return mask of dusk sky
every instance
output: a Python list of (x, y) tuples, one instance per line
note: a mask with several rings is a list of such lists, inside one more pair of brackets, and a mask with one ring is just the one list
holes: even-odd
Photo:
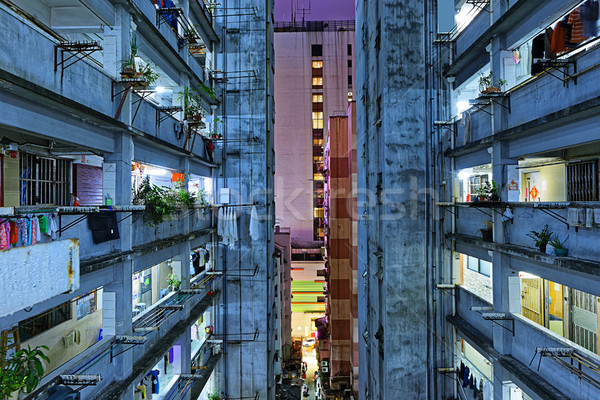
[(302, 20), (302, 14), (297, 10), (310, 7), (310, 13), (305, 14), (305, 20), (352, 20), (355, 18), (354, 11), (354, 0), (275, 0), (275, 21), (290, 21), (292, 6), (295, 11), (297, 21)]

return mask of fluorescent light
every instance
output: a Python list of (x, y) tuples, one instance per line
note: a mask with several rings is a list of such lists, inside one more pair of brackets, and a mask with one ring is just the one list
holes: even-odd
[(469, 178), (472, 174), (472, 170), (470, 169), (464, 169), (458, 172), (458, 178), (461, 180), (465, 180)]
[(148, 168), (144, 169), (145, 174), (149, 175), (158, 176), (165, 176), (167, 175), (169, 171), (166, 170), (161, 168)]
[(159, 93), (163, 93), (166, 89), (166, 88), (161, 86), (157, 86), (155, 89), (156, 92)]
[(471, 107), (468, 101), (457, 101), (457, 113), (460, 114), (465, 111)]

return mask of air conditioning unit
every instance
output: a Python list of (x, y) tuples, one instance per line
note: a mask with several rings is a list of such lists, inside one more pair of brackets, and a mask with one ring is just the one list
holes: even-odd
[(321, 365), (322, 367), (326, 367), (328, 366), (328, 362), (327, 360), (323, 360), (322, 362), (321, 360)]
[(325, 374), (328, 374), (329, 372), (329, 368), (326, 366), (325, 366), (321, 368), (321, 372)]

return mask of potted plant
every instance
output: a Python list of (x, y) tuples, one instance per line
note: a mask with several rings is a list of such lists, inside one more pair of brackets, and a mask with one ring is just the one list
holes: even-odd
[(5, 399), (10, 398), (12, 393), (31, 393), (38, 385), (44, 373), (43, 361), (50, 362), (43, 350), (48, 350), (48, 346), (39, 346), (32, 349), (28, 345), (27, 349), (22, 349), (18, 350), (11, 355), (7, 355), (7, 347), (0, 348), (1, 359), (5, 361), (0, 374), (0, 399)]
[(136, 37), (132, 36), (130, 43), (130, 55), (125, 59), (121, 60), (121, 72), (122, 78), (131, 78), (136, 75), (136, 71), (135, 58), (138, 54), (139, 45), (137, 43)]
[(191, 120), (200, 120), (202, 116), (200, 104), (197, 93), (199, 91), (196, 89), (189, 89), (186, 85), (182, 91), (178, 92), (176, 97), (177, 101), (182, 101), (186, 119)]
[(546, 247), (550, 240), (552, 236), (552, 232), (550, 232), (547, 223), (543, 229), (539, 232), (531, 230), (533, 231), (526, 235), (535, 240), (535, 245), (542, 253), (546, 253)]
[(496, 183), (496, 182), (492, 180), (491, 183), (488, 181), (483, 185), (481, 189), (482, 189), (483, 196), (490, 201), (496, 202), (500, 201), (500, 193), (504, 185), (500, 185)]
[(568, 249), (564, 247), (567, 240), (568, 240), (569, 236), (563, 241), (561, 241), (558, 235), (559, 234), (553, 234), (549, 242), (550, 245), (554, 248), (555, 254), (558, 257), (566, 257), (568, 254)]
[(479, 78), (479, 89), (481, 94), (484, 94), (492, 92), (501, 92), (501, 87), (505, 85), (506, 81), (503, 79), (498, 79), (498, 86), (494, 86), (494, 81), (492, 71), (487, 75), (481, 74)]
[(483, 225), (484, 225), (484, 228), (480, 229), (482, 236), (482, 240), (485, 242), (492, 242), (493, 240), (493, 229), (492, 231), (493, 226), (493, 222), (491, 221), (485, 221)]
[(166, 282), (169, 288), (169, 291), (178, 291), (180, 287), (181, 283), (181, 281), (177, 279), (175, 275), (173, 274), (169, 274), (167, 280), (166, 278)]

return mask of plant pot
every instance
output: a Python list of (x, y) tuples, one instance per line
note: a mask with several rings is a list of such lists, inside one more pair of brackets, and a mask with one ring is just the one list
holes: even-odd
[(488, 87), (482, 91), (481, 90), (481, 94), (483, 94), (495, 92), (500, 92), (500, 88), (492, 86)]
[(471, 201), (474, 202), (478, 202), (480, 201), (478, 196), (471, 196)]
[(501, 201), (500, 200), (500, 198), (498, 194), (492, 194), (490, 197), (490, 201), (497, 202)]
[(557, 257), (566, 257), (568, 254), (568, 249), (566, 248), (555, 248), (555, 253)]
[(493, 232), (492, 230), (484, 229), (480, 229), (482, 236), (482, 240), (485, 242), (493, 242)]
[(544, 243), (540, 244), (539, 248), (540, 252), (544, 253), (545, 255), (546, 253), (547, 243)]

